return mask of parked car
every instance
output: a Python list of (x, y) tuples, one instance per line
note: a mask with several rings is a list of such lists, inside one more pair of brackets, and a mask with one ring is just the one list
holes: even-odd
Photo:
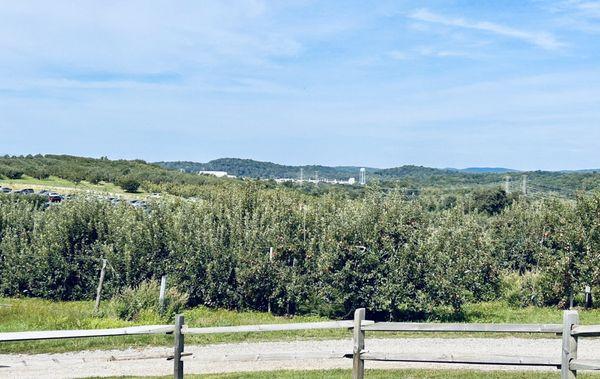
[(50, 194), (51, 192), (48, 190), (44, 190), (46, 189), (39, 191), (38, 194), (44, 196), (46, 196)]
[(15, 192), (13, 193), (26, 195), (33, 194), (36, 192), (34, 190), (30, 188), (25, 188), (27, 189), (22, 189), (17, 191), (13, 191)]
[(8, 193), (12, 192), (12, 189), (7, 187), (0, 187), (0, 192), (4, 193)]
[(148, 205), (147, 204), (145, 201), (137, 199), (133, 200), (128, 201), (129, 204), (134, 207), (138, 208), (142, 208), (146, 209)]
[(48, 194), (48, 202), (53, 203), (59, 203), (63, 201), (63, 196), (57, 193), (53, 192), (52, 192)]

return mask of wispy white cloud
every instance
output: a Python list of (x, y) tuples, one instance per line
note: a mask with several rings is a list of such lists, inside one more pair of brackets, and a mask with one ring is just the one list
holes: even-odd
[(584, 16), (596, 18), (600, 18), (600, 1), (585, 1), (571, 0), (566, 3), (581, 12), (582, 15)]
[(566, 0), (548, 4), (543, 3), (543, 8), (553, 13), (556, 17), (556, 23), (562, 28), (574, 30), (595, 34), (600, 33), (600, 5), (600, 1)]
[(464, 51), (449, 49), (439, 48), (428, 46), (423, 46), (405, 51), (397, 50), (388, 51), (387, 56), (392, 59), (399, 61), (404, 61), (423, 57), (424, 58), (456, 58), (460, 57), (465, 58), (472, 58), (473, 55)]
[(456, 18), (438, 14), (425, 9), (419, 9), (408, 16), (415, 20), (455, 27), (483, 31), (503, 36), (520, 40), (547, 50), (554, 50), (562, 47), (565, 45), (559, 41), (551, 34), (544, 32), (530, 31), (511, 27), (491, 22), (483, 21), (472, 21), (461, 18)]

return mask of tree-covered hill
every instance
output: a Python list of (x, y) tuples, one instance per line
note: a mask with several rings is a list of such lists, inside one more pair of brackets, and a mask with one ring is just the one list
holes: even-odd
[[(270, 162), (263, 162), (250, 159), (228, 158), (222, 158), (203, 163), (185, 161), (169, 162), (156, 162), (160, 166), (171, 169), (183, 170), (187, 172), (210, 171), (226, 171), (228, 174), (243, 177), (267, 179), (284, 178), (299, 178), (303, 169), (304, 178), (314, 178), (317, 173), (319, 177), (330, 179), (346, 180), (351, 177), (358, 178), (360, 167), (348, 166), (338, 166), (334, 167), (318, 165), (307, 165), (299, 166), (283, 165)], [(367, 168), (367, 172), (372, 173), (378, 169)]]
[[(219, 185), (231, 185), (232, 180), (222, 180), (204, 175), (195, 175), (199, 171), (225, 171), (238, 177), (267, 179), (280, 178), (299, 178), (302, 168), (305, 179), (314, 178), (316, 172), (320, 178), (348, 180), (349, 177), (359, 178), (359, 167), (347, 166), (332, 167), (317, 165), (293, 166), (244, 159), (226, 158), (214, 160), (207, 163), (185, 162), (161, 162), (153, 164), (140, 160), (110, 160), (106, 158), (89, 158), (64, 155), (29, 155), (27, 156), (0, 156), (0, 178), (14, 179), (26, 175), (34, 178), (43, 179), (53, 176), (75, 182), (86, 181), (93, 184), (101, 182), (118, 184), (128, 180), (138, 181), (148, 190), (154, 192), (166, 191), (176, 194), (192, 194), (197, 190), (192, 187), (212, 183), (219, 183)], [(527, 191), (531, 194), (556, 194), (566, 197), (573, 197), (578, 190), (587, 192), (600, 190), (600, 173), (593, 171), (550, 172), (546, 171), (518, 172), (488, 172), (474, 173), (461, 170), (441, 169), (409, 165), (385, 169), (367, 168), (367, 182), (379, 181), (386, 188), (400, 187), (414, 189), (434, 188), (449, 190), (504, 186), (506, 176), (510, 177), (510, 192), (522, 191), (523, 176), (527, 177)], [(316, 193), (323, 193), (323, 187)]]
[[(570, 197), (574, 196), (577, 191), (591, 191), (600, 189), (600, 174), (594, 170), (560, 172), (542, 171), (522, 172), (510, 169), (494, 168), (442, 169), (411, 165), (385, 169), (367, 168), (367, 178), (369, 182), (374, 180), (391, 183), (409, 188), (415, 188), (434, 187), (447, 189), (459, 187), (496, 186), (504, 185), (507, 176), (510, 177), (510, 191), (522, 191), (523, 176), (527, 177), (527, 187), (529, 193), (552, 193)], [(312, 165), (298, 166), (281, 165), (269, 162), (262, 162), (248, 159), (222, 158), (205, 163), (189, 162), (157, 162), (162, 167), (190, 172), (207, 171), (225, 171), (230, 174), (242, 177), (270, 179), (271, 178), (299, 178), (301, 169), (304, 171), (304, 178), (314, 178), (316, 170), (320, 178), (339, 179), (358, 178), (360, 168), (352, 166), (333, 167)]]

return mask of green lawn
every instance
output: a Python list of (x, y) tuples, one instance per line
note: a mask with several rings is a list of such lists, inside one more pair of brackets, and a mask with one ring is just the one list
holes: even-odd
[[(137, 325), (160, 324), (165, 323), (152, 313), (145, 314), (138, 322), (128, 322), (113, 317), (93, 315), (93, 301), (58, 302), (36, 299), (14, 299), (0, 298), (0, 332), (42, 330), (113, 328)], [(33, 342), (0, 343), (0, 352), (28, 352), (32, 353), (74, 351), (88, 349), (102, 349), (135, 347), (151, 345), (160, 346), (172, 345), (173, 336), (153, 335), (155, 336), (134, 336), (37, 341)], [(298, 316), (293, 318), (277, 317), (263, 312), (239, 312), (201, 307), (197, 307), (184, 312), (186, 324), (197, 327), (212, 326), (229, 326), (233, 325), (324, 321), (325, 319), (312, 316)], [(228, 342), (292, 339), (299, 338), (350, 338), (350, 332), (343, 330), (317, 330), (309, 331), (223, 334), (186, 337), (186, 344), (202, 344)]]
[[(370, 370), (367, 369), (364, 376), (369, 379), (407, 378), (422, 379), (471, 379), (477, 378), (500, 379), (534, 379), (559, 378), (559, 372), (518, 372), (494, 371), (454, 370), (424, 370), (414, 369), (392, 370)], [(327, 370), (325, 371), (286, 371), (264, 372), (251, 372), (222, 374), (186, 375), (185, 378), (220, 379), (326, 379), (346, 379), (351, 377), (351, 370)], [(599, 378), (598, 374), (580, 373), (577, 378)], [(156, 377), (156, 378), (167, 379), (173, 376)]]
[[(18, 299), (0, 298), (0, 332), (13, 331), (108, 328), (148, 324), (163, 324), (157, 316), (151, 313), (146, 314), (137, 322), (128, 322), (107, 316), (94, 316), (92, 301), (67, 302), (55, 302), (31, 298)], [(167, 346), (172, 344), (172, 336), (154, 335), (156, 336), (135, 336), (5, 343), (0, 343), (0, 352), (57, 352), (90, 349), (102, 349), (135, 347), (151, 345)], [(510, 323), (562, 323), (562, 311), (554, 308), (512, 308), (501, 302), (466, 305), (461, 321), (469, 322)], [(297, 316), (293, 318), (279, 317), (260, 312), (240, 312), (202, 307), (198, 307), (184, 311), (186, 324), (194, 327), (242, 325), (276, 323), (325, 321), (322, 317), (310, 316)], [(348, 330), (313, 330), (308, 331), (220, 334), (186, 337), (186, 344), (202, 344), (247, 341), (265, 341), (299, 339), (323, 339), (352, 338)], [(413, 333), (369, 333), (367, 337), (382, 337), (431, 336), (448, 338), (470, 336), (503, 337), (508, 335), (489, 334)], [(580, 311), (581, 322), (585, 324), (600, 324), (600, 310)], [(554, 337), (551, 335), (522, 335), (531, 338), (541, 337)]]

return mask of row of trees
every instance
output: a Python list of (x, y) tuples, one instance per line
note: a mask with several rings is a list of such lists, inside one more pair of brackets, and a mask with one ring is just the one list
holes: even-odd
[[(507, 197), (501, 190), (484, 195), (408, 197), (400, 191), (384, 193), (373, 187), (357, 199), (335, 192), (315, 197), (281, 187), (271, 189), (255, 183), (227, 187), (207, 186), (191, 200), (182, 199), (157, 202), (145, 210), (93, 200), (76, 200), (45, 209), (17, 197), (0, 196), (0, 293), (9, 296), (25, 295), (64, 300), (93, 298), (101, 257), (109, 260), (105, 295), (109, 297), (123, 289), (168, 274), (188, 297), (190, 305), (202, 304), (216, 307), (265, 310), (269, 306), (278, 313), (316, 313), (333, 317), (347, 317), (355, 307), (365, 306), (381, 319), (401, 319), (427, 316), (440, 308), (458, 312), (464, 303), (496, 299), (503, 296), (503, 280), (508, 275), (519, 276), (512, 287), (512, 298), (521, 304), (564, 305), (570, 290), (586, 284), (599, 285), (600, 217), (600, 196), (583, 196), (572, 202), (549, 199), (534, 201)], [(269, 247), (274, 247), (274, 259), (269, 261)]]
[(41, 180), (53, 176), (68, 180), (77, 183), (85, 180), (93, 184), (104, 182), (119, 184), (126, 181), (132, 181), (154, 183), (164, 183), (200, 185), (215, 182), (213, 178), (183, 173), (170, 170), (138, 160), (110, 160), (106, 158), (95, 159), (63, 155), (27, 155), (29, 156), (0, 157), (0, 177), (6, 177), (10, 179), (20, 179), (24, 174)]
[[(281, 177), (298, 177), (300, 167), (278, 165), (267, 162), (228, 158), (215, 160), (205, 164), (190, 162), (162, 162), (158, 164), (149, 164), (140, 160), (117, 160), (85, 158), (63, 155), (31, 155), (27, 156), (0, 157), (0, 178), (17, 179), (25, 175), (40, 179), (44, 179), (53, 176), (75, 182), (86, 181), (93, 183), (108, 182), (118, 184), (137, 182), (142, 188), (169, 187), (179, 191), (178, 185), (195, 186), (227, 182), (229, 186), (232, 180), (218, 179), (209, 176), (184, 173), (176, 170), (224, 170), (239, 176), (268, 178)], [(389, 188), (400, 186), (418, 191), (423, 188), (454, 189), (496, 186), (503, 181), (506, 174), (494, 173), (471, 173), (415, 166), (403, 166), (383, 170), (367, 169), (370, 180), (379, 180)], [(537, 192), (546, 193), (556, 193), (568, 198), (574, 198), (577, 190), (592, 191), (600, 189), (600, 174), (593, 172), (545, 172), (537, 171), (527, 173), (531, 188)], [(322, 177), (345, 179), (357, 175), (357, 167), (348, 167), (303, 166), (307, 178), (317, 170)], [(320, 194), (330, 191), (330, 186), (321, 185), (317, 186), (312, 185), (300, 189), (305, 192)], [(359, 187), (349, 187), (345, 190), (356, 193), (362, 192)], [(510, 173), (520, 178), (521, 173)]]

